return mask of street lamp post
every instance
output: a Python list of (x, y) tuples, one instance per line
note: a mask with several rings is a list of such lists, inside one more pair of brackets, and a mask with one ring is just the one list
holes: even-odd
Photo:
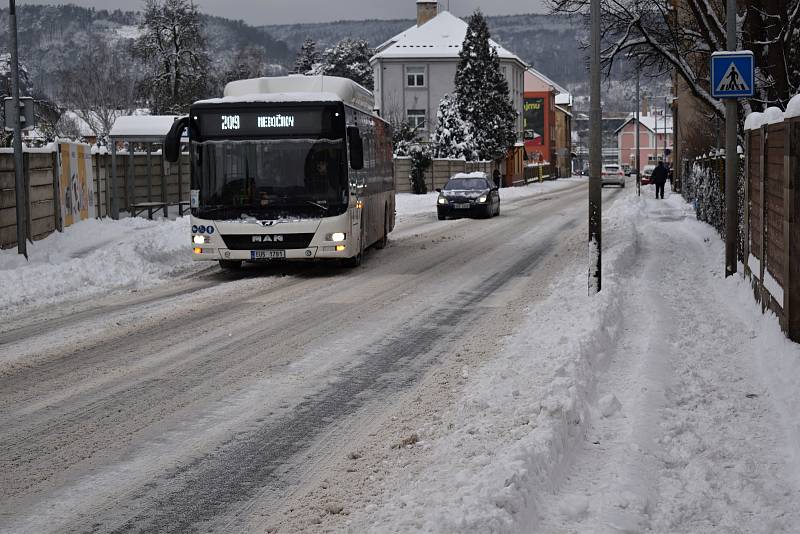
[(640, 149), (641, 151), (640, 142), (640, 111), (641, 107), (640, 98), (640, 71), (637, 65), (636, 78), (636, 104), (635, 117), (636, 121), (635, 130), (635, 134), (636, 138), (635, 143), (635, 163), (636, 175), (637, 195), (641, 197), (641, 172)]
[(19, 85), (18, 48), (15, 0), (9, 0), (9, 15), (11, 50), (11, 75), (13, 113), (11, 119), (13, 123), (13, 145), (15, 165), (15, 188), (17, 239), (18, 253), (23, 255), (27, 258), (27, 233), (26, 194), (23, 169), (23, 152), (21, 134), (20, 105)]
[(600, 50), (600, 19), (601, 11), (600, 0), (591, 0), (591, 85), (590, 130), (591, 145), (590, 152), (589, 208), (589, 294), (598, 293), (601, 289), (601, 245), (602, 187), (601, 176), (602, 168), (602, 114), (600, 97), (601, 93)]

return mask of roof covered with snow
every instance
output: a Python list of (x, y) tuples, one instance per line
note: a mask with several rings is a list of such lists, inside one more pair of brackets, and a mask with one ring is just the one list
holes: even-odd
[(138, 115), (136, 116), (122, 116), (117, 118), (110, 132), (110, 137), (115, 138), (139, 139), (146, 138), (162, 138), (166, 136), (175, 120), (179, 117), (170, 115)]
[(328, 102), (340, 101), (369, 113), (374, 109), (374, 96), (368, 89), (349, 79), (331, 76), (316, 76), (291, 75), (275, 77), (264, 77), (234, 81), (226, 85), (223, 98), (200, 101), (196, 104), (223, 103), (259, 102), (271, 103), (299, 101), (301, 102), (316, 101)]
[[(671, 134), (673, 133), (673, 127), (672, 116), (667, 115), (666, 119), (661, 115), (657, 116), (651, 115), (640, 115), (640, 124), (652, 132), (664, 133)], [(618, 133), (630, 123), (635, 121), (635, 117), (634, 114), (630, 114), (628, 118), (614, 133)]]
[[(461, 50), (468, 26), (466, 22), (447, 11), (441, 11), (437, 16), (420, 26), (414, 26), (395, 36), (378, 47), (378, 51), (371, 60), (371, 63), (379, 59), (394, 59), (413, 58), (422, 59), (457, 58)], [(519, 57), (501, 46), (491, 39), (490, 44), (496, 49), (501, 59), (516, 61), (523, 65), (526, 65)]]

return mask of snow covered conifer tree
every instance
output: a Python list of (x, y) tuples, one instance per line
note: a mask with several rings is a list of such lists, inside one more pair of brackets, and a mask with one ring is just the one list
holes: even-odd
[(512, 146), (516, 136), (514, 125), (516, 117), (509, 100), (508, 87), (501, 71), (497, 52), (491, 47), (489, 30), (483, 14), (478, 10), (471, 16), (461, 52), (455, 80), (458, 107), (461, 117), (471, 128), (478, 151), (481, 159), (496, 159), (503, 156), (506, 150)]
[(434, 158), (474, 160), (478, 158), (477, 148), (473, 142), (473, 137), (471, 127), (461, 117), (456, 97), (446, 94), (441, 101), (437, 115), (437, 125), (431, 137), (432, 150)]
[(488, 135), (485, 139), (484, 155), (492, 159), (502, 158), (517, 140), (516, 125), (517, 114), (511, 102), (508, 83), (501, 70), (497, 50), (493, 48), (490, 55), (491, 68), (487, 70), (487, 88), (489, 92), (486, 103), (488, 112), (485, 127)]
[(360, 84), (370, 90), (374, 88), (373, 74), (372, 69), (368, 63), (374, 52), (365, 40), (345, 38), (336, 45), (325, 50), (322, 57), (321, 74), (348, 78)]
[(307, 38), (302, 45), (298, 53), (292, 72), (298, 74), (306, 74), (314, 69), (314, 66), (320, 62), (320, 56), (316, 49), (316, 43), (313, 39)]
[(202, 20), (196, 5), (189, 0), (146, 0), (143, 19), (139, 26), (141, 34), (133, 44), (134, 55), (144, 63), (148, 72), (139, 87), (154, 113), (183, 113), (192, 102), (206, 95), (210, 61), (207, 54)]

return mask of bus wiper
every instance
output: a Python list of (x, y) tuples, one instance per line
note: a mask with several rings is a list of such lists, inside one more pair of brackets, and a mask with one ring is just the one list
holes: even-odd
[(306, 202), (320, 208), (325, 211), (327, 212), (328, 211), (328, 207), (313, 201), (308, 200), (304, 201)]

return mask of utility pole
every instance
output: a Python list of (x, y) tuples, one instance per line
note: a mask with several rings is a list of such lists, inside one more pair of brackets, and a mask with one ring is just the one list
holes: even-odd
[[(725, 185), (726, 227), (726, 277), (735, 274), (737, 270), (738, 204), (737, 190), (738, 172), (737, 128), (738, 110), (738, 101), (732, 98), (725, 101), (726, 111), (726, 162)], [(733, 51), (738, 49), (736, 25), (736, 0), (727, 0), (727, 50)]]
[(668, 103), (668, 98), (666, 95), (664, 98), (664, 138), (665, 136), (664, 143), (664, 157), (663, 159), (666, 166), (667, 155), (667, 151), (668, 131), (667, 126), (668, 108), (669, 110)]
[(11, 47), (11, 64), (12, 74), (11, 79), (13, 106), (14, 112), (11, 118), (13, 122), (13, 144), (15, 167), (15, 189), (17, 240), (18, 253), (23, 255), (27, 258), (27, 217), (26, 208), (27, 204), (23, 165), (23, 152), (21, 134), (19, 79), (17, 28), (15, 0), (9, 0), (9, 15)]
[(641, 172), (640, 149), (641, 151), (640, 142), (640, 112), (641, 108), (640, 95), (640, 71), (637, 65), (636, 78), (636, 103), (635, 118), (636, 122), (635, 129), (635, 134), (636, 138), (635, 143), (635, 165), (636, 175), (637, 195), (641, 197), (641, 178), (640, 174)]
[(655, 161), (652, 163), (657, 164), (659, 159), (658, 126), (657, 121), (658, 117), (657, 112), (657, 103), (656, 96), (654, 93), (652, 96), (652, 115), (654, 119), (654, 132), (655, 144), (653, 156)]
[(602, 111), (601, 106), (600, 35), (600, 23), (601, 9), (600, 0), (591, 0), (591, 68), (590, 141), (589, 218), (589, 295), (600, 292), (601, 288), (601, 262), (602, 242), (601, 238), (602, 206)]

